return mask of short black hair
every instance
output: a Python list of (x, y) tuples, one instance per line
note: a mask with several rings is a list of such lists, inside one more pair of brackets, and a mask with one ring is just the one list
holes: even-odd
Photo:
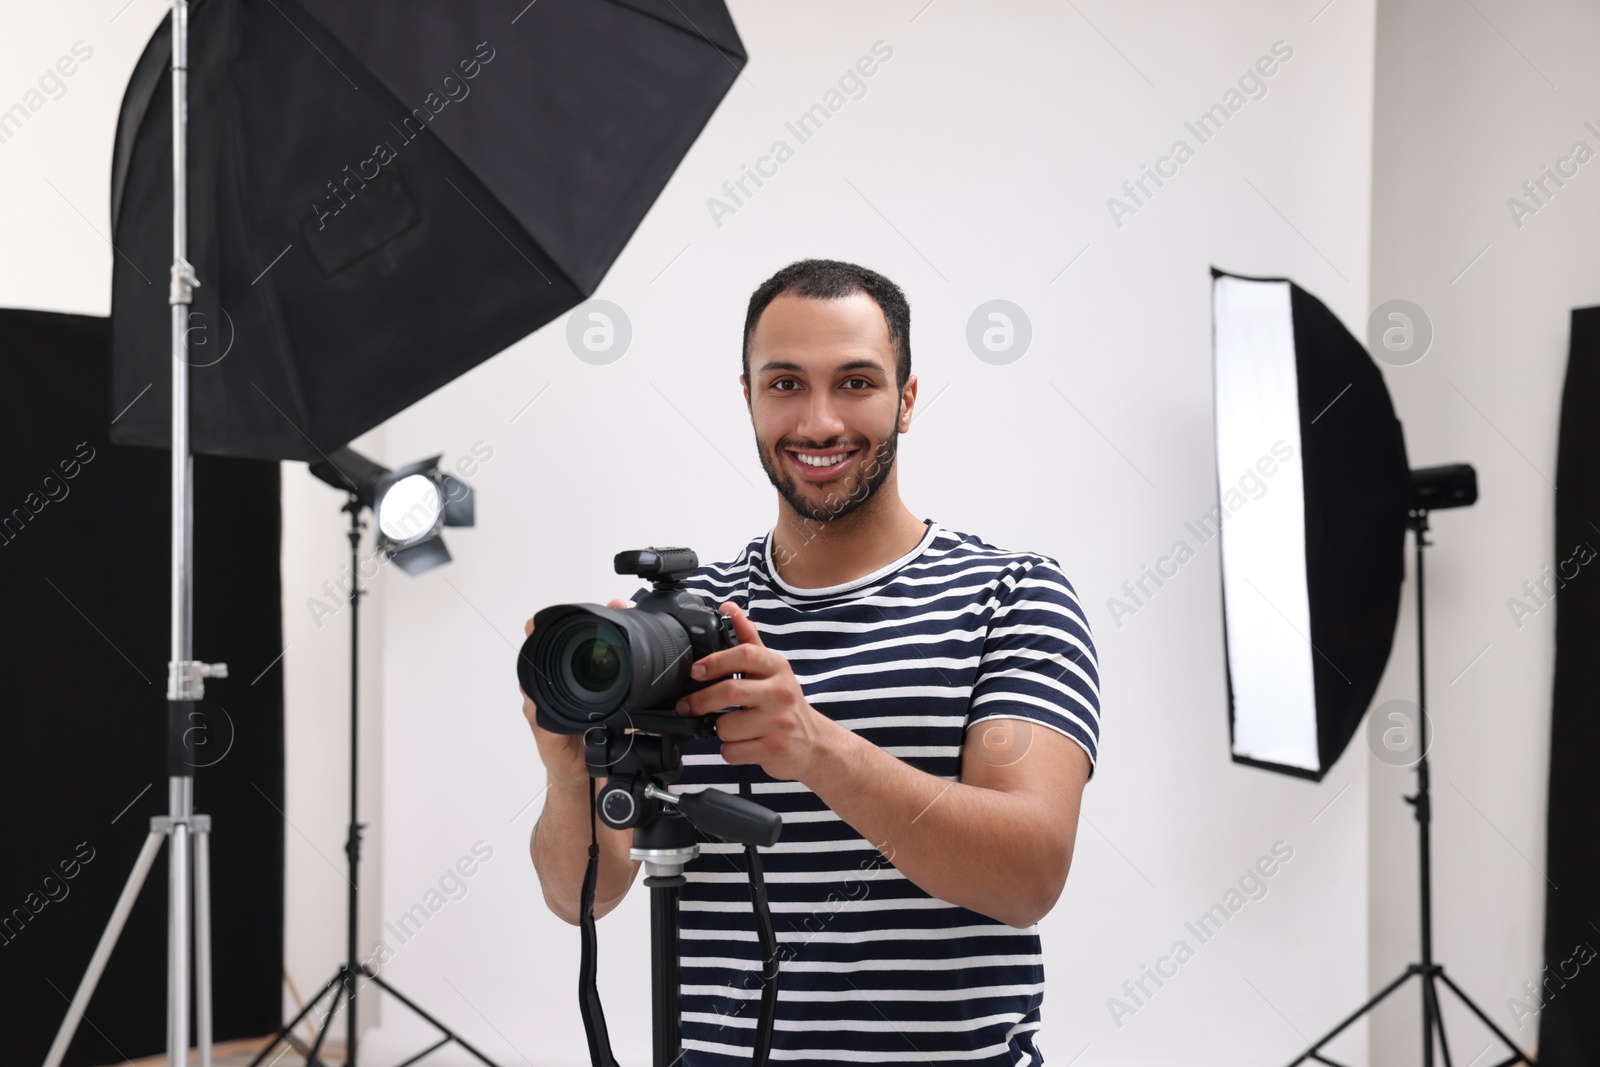
[(884, 275), (853, 263), (823, 259), (806, 259), (792, 263), (776, 272), (755, 290), (749, 300), (743, 334), (742, 363), (744, 374), (748, 380), (750, 341), (761, 314), (777, 296), (787, 294), (818, 299), (838, 299), (865, 292), (879, 307), (886, 322), (889, 340), (895, 349), (897, 389), (903, 390), (911, 372), (910, 329), (910, 308), (903, 291)]

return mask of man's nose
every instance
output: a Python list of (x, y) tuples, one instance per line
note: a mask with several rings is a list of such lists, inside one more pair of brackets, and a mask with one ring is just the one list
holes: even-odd
[(798, 435), (811, 442), (820, 444), (842, 435), (845, 429), (843, 421), (832, 398), (826, 395), (814, 394), (806, 406), (797, 431)]

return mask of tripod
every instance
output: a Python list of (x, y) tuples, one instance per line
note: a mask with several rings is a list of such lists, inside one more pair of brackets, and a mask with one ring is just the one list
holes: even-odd
[[(682, 1059), (679, 906), (685, 866), (698, 855), (695, 828), (745, 846), (759, 943), (764, 964), (761, 1004), (755, 1037), (753, 1067), (765, 1067), (770, 1051), (777, 1004), (778, 946), (767, 899), (757, 845), (775, 845), (782, 828), (781, 816), (751, 801), (747, 777), (738, 797), (714, 789), (677, 795), (664, 788), (681, 774), (681, 746), (686, 736), (715, 736), (707, 719), (687, 719), (670, 712), (635, 714), (628, 718), (641, 732), (626, 734), (600, 726), (585, 734), (585, 760), (591, 775), (591, 793), (597, 776), (610, 774), (591, 807), (591, 829), (597, 833), (595, 817), (615, 829), (633, 828), (630, 858), (644, 864), (651, 902), (653, 1067), (673, 1067)], [(597, 942), (593, 909), (599, 858), (598, 838), (592, 837), (580, 908), (581, 952), (579, 991), (580, 1010), (594, 1067), (617, 1067), (597, 989)]]
[(189, 310), (198, 280), (187, 258), (187, 116), (188, 0), (171, 0), (171, 77), (174, 258), (170, 268), (171, 405), (170, 658), (168, 666), (167, 713), (168, 815), (152, 818), (149, 833), (44, 1062), (46, 1067), (59, 1067), (162, 844), (170, 838), (168, 879), (167, 1054), (169, 1067), (187, 1067), (192, 993), (200, 1067), (211, 1067), (212, 1025), (209, 866), (209, 816), (194, 813), (193, 795), (194, 749), (189, 737), (203, 697), (205, 677), (227, 677), (227, 665), (193, 661), (192, 459), (189, 446), (188, 343)]
[(1423, 548), (1428, 546), (1428, 509), (1414, 506), (1409, 513), (1408, 525), (1415, 533), (1418, 688), (1418, 705), (1421, 724), (1421, 757), (1417, 763), (1417, 794), (1403, 798), (1414, 808), (1419, 833), (1420, 961), (1410, 964), (1400, 975), (1288, 1065), (1294, 1067), (1309, 1060), (1340, 1067), (1321, 1053), (1322, 1048), (1410, 979), (1416, 975), (1422, 983), (1422, 1031), (1424, 1067), (1433, 1067), (1436, 1046), (1442, 1053), (1445, 1067), (1453, 1067), (1439, 1000), (1439, 982), (1449, 989), (1512, 1053), (1509, 1058), (1497, 1062), (1493, 1067), (1508, 1067), (1521, 1062), (1536, 1067), (1534, 1060), (1522, 1052), (1512, 1041), (1445, 972), (1444, 966), (1433, 959), (1432, 930), (1430, 827), (1431, 815), (1429, 765), (1427, 755), (1429, 735), (1425, 696), (1424, 584)]
[(345, 1067), (355, 1067), (357, 1060), (357, 990), (362, 978), (373, 983), (441, 1032), (437, 1041), (398, 1066), (406, 1067), (453, 1041), (489, 1067), (497, 1067), (490, 1059), (380, 977), (358, 957), (359, 872), (361, 837), (365, 824), (358, 822), (359, 625), (358, 608), (361, 596), (358, 553), (362, 526), (360, 515), (364, 506), (360, 494), (353, 492), (341, 510), (349, 514), (350, 574), (349, 604), (351, 615), (350, 731), (349, 780), (350, 816), (345, 847), (348, 875), (346, 960), (338, 970), (289, 1022), (282, 1027), (249, 1065), (256, 1067), (281, 1043), (291, 1043), (292, 1030), (326, 998), (332, 998), (321, 1030), (306, 1055), (306, 1067), (323, 1067), (319, 1055), (341, 1004), (347, 1002)]

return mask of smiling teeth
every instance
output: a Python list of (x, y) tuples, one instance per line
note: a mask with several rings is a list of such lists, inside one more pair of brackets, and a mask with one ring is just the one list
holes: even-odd
[(848, 453), (825, 457), (815, 457), (804, 454), (796, 453), (797, 458), (802, 462), (813, 467), (828, 467), (836, 465), (848, 457)]

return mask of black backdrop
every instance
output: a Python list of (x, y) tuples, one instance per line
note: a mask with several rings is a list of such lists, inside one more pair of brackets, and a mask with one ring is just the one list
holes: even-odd
[[(0, 747), (0, 816), (6, 831), (0, 870), (0, 1002), (6, 1063), (41, 1063), (148, 831), (149, 818), (167, 811), (164, 729), (165, 665), (169, 656), (169, 460), (167, 451), (109, 444), (109, 323), (101, 318), (0, 309), (0, 655), (4, 732)], [(270, 1034), (280, 1022), (284, 835), (282, 662), (264, 671), (281, 652), (279, 464), (199, 456), (195, 461), (195, 656), (202, 661), (229, 663), (231, 678), (207, 682), (207, 698), (217, 707), (204, 722), (195, 788), (197, 810), (211, 815), (216, 1037)], [(67, 1066), (111, 1063), (160, 1052), (165, 1046), (166, 855), (164, 846), (68, 1055)]]

